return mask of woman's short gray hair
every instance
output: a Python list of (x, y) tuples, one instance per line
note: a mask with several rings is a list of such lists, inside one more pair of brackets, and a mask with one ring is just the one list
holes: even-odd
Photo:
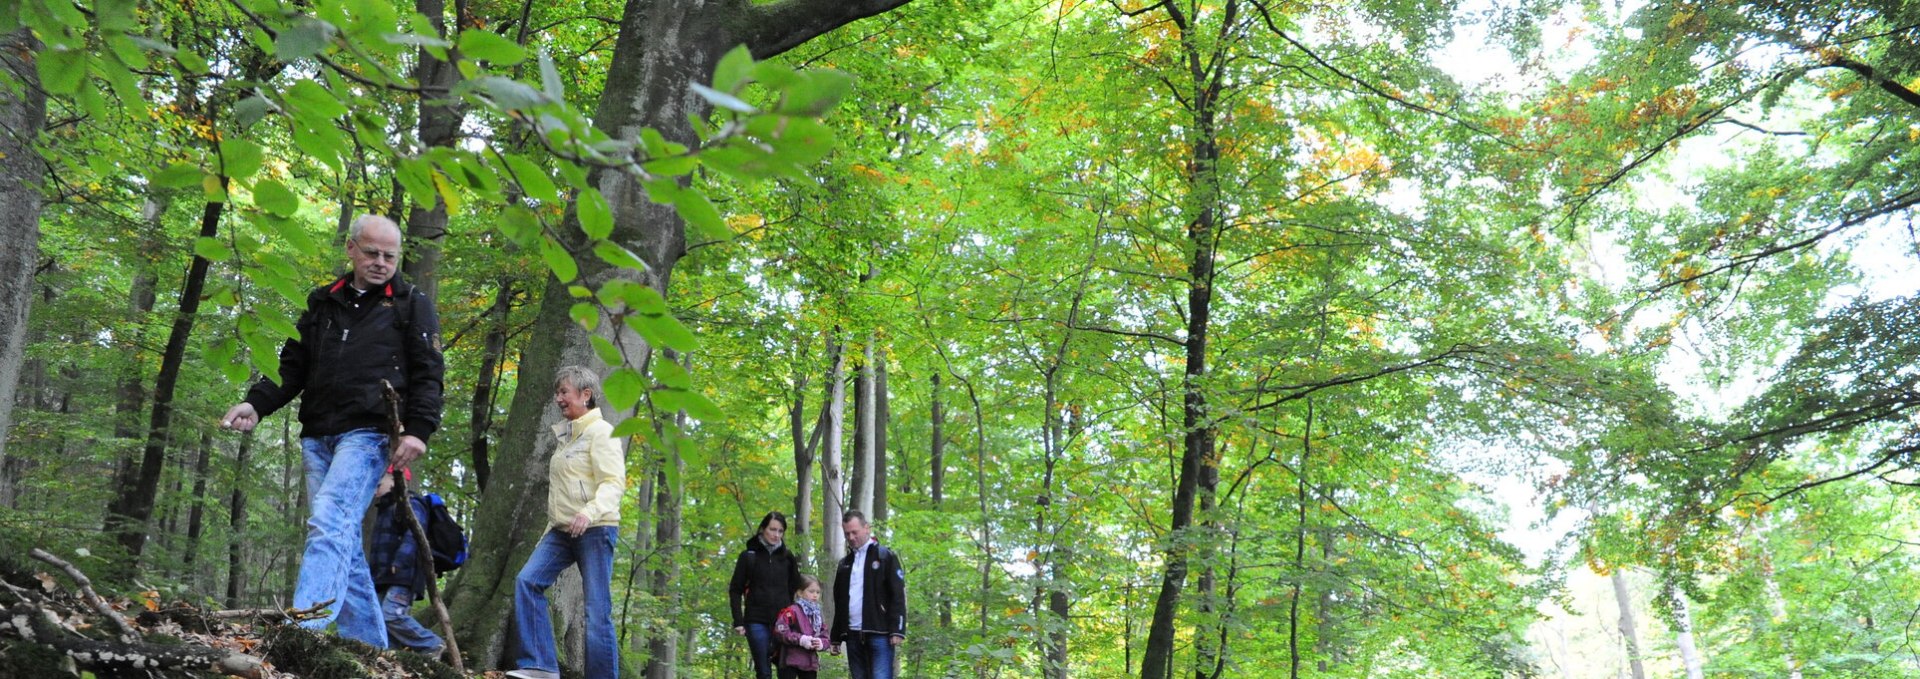
[(561, 366), (557, 371), (553, 386), (556, 390), (564, 384), (570, 386), (577, 391), (589, 391), (590, 395), (587, 402), (587, 407), (597, 407), (597, 397), (600, 392), (599, 379), (595, 372), (583, 366), (575, 365)]

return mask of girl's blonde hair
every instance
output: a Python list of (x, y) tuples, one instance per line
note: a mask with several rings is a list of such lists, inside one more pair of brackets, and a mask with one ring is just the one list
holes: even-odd
[(822, 583), (816, 576), (805, 574), (800, 575), (800, 583), (793, 593), (797, 595), (806, 590), (810, 586), (814, 586)]

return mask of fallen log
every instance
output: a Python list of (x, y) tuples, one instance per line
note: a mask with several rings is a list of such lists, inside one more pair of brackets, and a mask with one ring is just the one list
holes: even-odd
[(54, 649), (72, 659), (77, 667), (91, 671), (165, 670), (180, 669), (216, 672), (230, 676), (259, 679), (264, 663), (253, 656), (195, 645), (161, 645), (137, 641), (131, 642), (90, 639), (66, 629), (54, 613), (24, 601), (6, 609), (0, 619), (0, 634)]

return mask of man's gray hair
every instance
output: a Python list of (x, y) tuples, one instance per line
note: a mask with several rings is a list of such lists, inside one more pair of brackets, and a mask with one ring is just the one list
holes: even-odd
[(591, 391), (587, 404), (588, 407), (597, 407), (597, 398), (600, 393), (599, 378), (595, 372), (583, 366), (575, 365), (567, 365), (561, 367), (557, 370), (553, 385), (556, 390), (563, 384), (569, 385), (577, 391)]
[(381, 215), (368, 213), (355, 218), (349, 227), (347, 236), (349, 241), (357, 241), (370, 226), (379, 225), (385, 225), (393, 228), (396, 233), (401, 233), (398, 224), (391, 219)]

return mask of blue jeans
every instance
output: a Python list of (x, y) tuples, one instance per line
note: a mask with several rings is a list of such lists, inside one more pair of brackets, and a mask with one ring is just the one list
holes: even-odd
[(895, 649), (888, 634), (872, 634), (855, 631), (851, 635), (846, 646), (850, 675), (851, 679), (894, 679)]
[(514, 620), (519, 642), (515, 668), (558, 671), (558, 657), (545, 592), (567, 566), (578, 564), (583, 583), (585, 606), (585, 673), (586, 679), (618, 679), (619, 663), (614, 628), (611, 618), (611, 577), (618, 528), (611, 526), (597, 526), (586, 529), (577, 539), (556, 528), (550, 528), (544, 535), (517, 576), (514, 599)]
[(388, 436), (373, 429), (359, 429), (332, 436), (302, 438), (309, 507), (308, 533), (291, 606), (303, 610), (329, 601), (327, 615), (300, 623), (304, 627), (318, 631), (336, 623), (339, 636), (382, 648), (388, 647), (386, 630), (362, 546), (361, 523), (388, 458)]
[(409, 587), (396, 585), (388, 587), (382, 599), (382, 608), (387, 634), (392, 645), (424, 653), (436, 654), (445, 647), (443, 640), (429, 629), (419, 623), (410, 613), (415, 594)]
[(747, 623), (745, 627), (746, 635), (756, 679), (773, 679), (772, 655), (773, 651), (773, 639), (771, 626), (757, 623)]

